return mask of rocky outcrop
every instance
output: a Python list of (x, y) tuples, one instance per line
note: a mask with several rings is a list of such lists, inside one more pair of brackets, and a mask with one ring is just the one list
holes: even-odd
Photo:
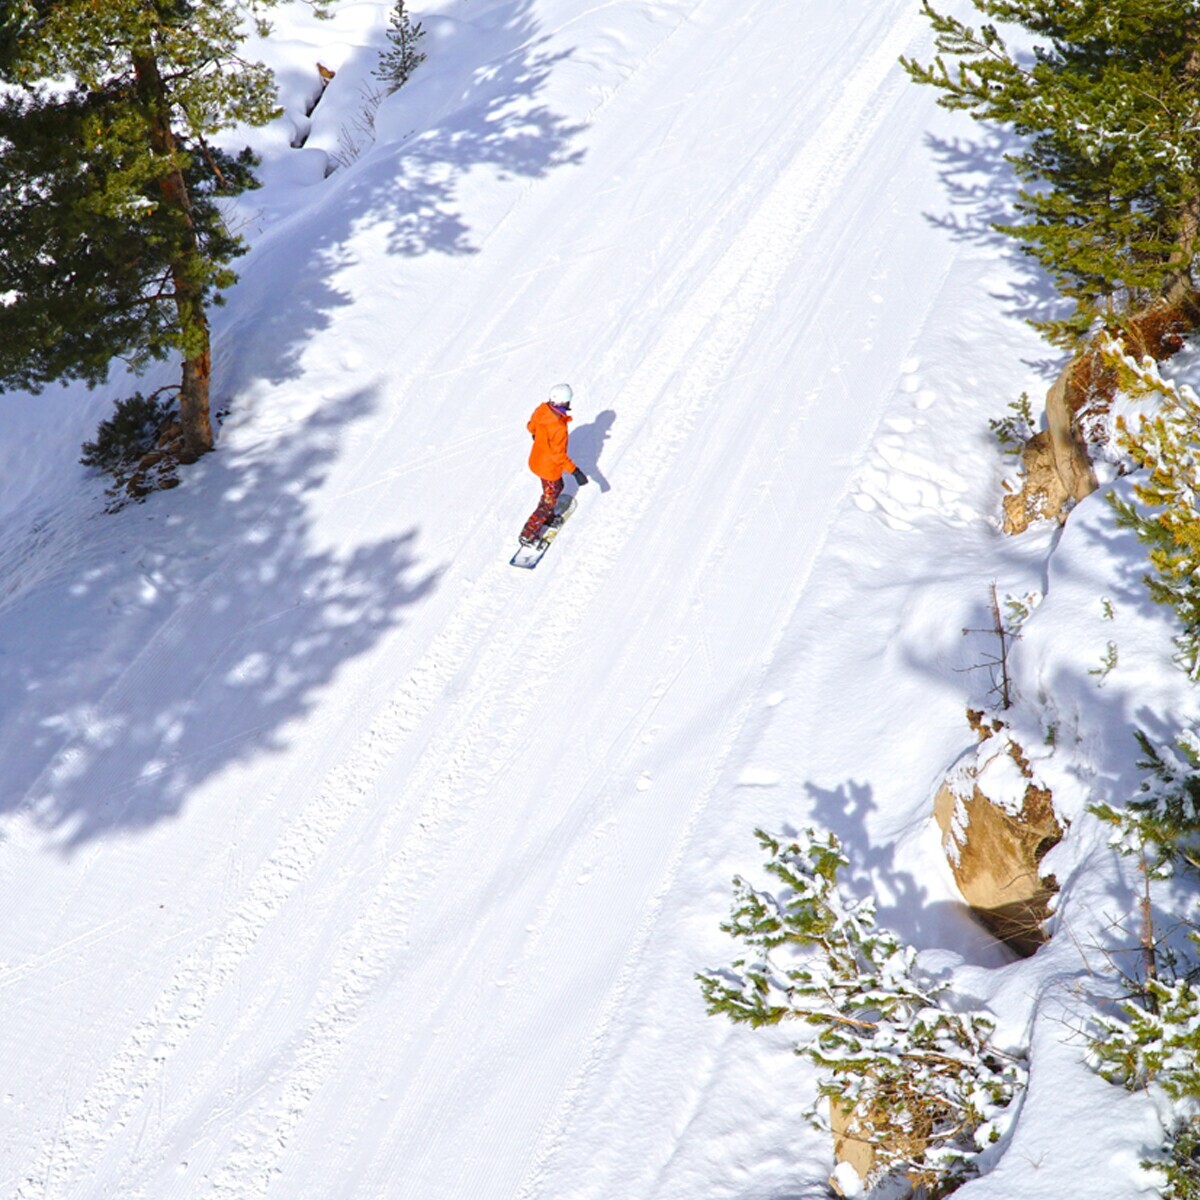
[[(1072, 505), (1096, 490), (1098, 484), (1088, 451), (1089, 442), (1099, 440), (1117, 389), (1117, 376), (1101, 351), (1102, 337), (1097, 336), (1082, 346), (1066, 364), (1046, 396), (1046, 429), (1027, 441), (1023, 451), (1021, 488), (1004, 496), (1004, 532), (1018, 535), (1036, 521), (1052, 519), (1063, 523)], [(1114, 332), (1137, 358), (1150, 357), (1161, 364), (1183, 348), (1186, 336), (1200, 327), (1200, 296), (1192, 288), (1124, 318)]]
[[(1077, 502), (1096, 490), (1098, 483), (1089, 455), (1080, 417), (1095, 398), (1086, 381), (1090, 376), (1081, 376), (1078, 360), (1073, 360), (1064, 369), (1046, 396), (1046, 413), (1048, 441), (1059, 485), (1072, 502)], [(1106, 400), (1106, 408), (1111, 399), (1110, 394)]]
[(937, 793), (933, 811), (942, 833), (943, 845), (962, 896), (977, 918), (992, 934), (1023, 955), (1032, 954), (1045, 939), (1043, 926), (1058, 884), (1052, 875), (1043, 876), (1039, 865), (1046, 852), (1061, 839), (1063, 830), (1055, 814), (1050, 791), (1039, 783), (1026, 755), (1000, 720), (986, 721), (976, 712), (972, 722), (982, 739), (978, 747), (955, 767)]
[(1032, 523), (1044, 520), (1063, 521), (1073, 496), (1063, 483), (1057, 465), (1049, 431), (1042, 431), (1032, 437), (1024, 446), (1021, 453), (1022, 471), (1020, 491), (1008, 490), (1003, 499), (1004, 533), (1011, 535), (1023, 533)]
[(1096, 489), (1097, 481), (1077, 418), (1085, 405), (1088, 376), (1080, 376), (1080, 359), (1073, 359), (1063, 370), (1047, 394), (1046, 403), (1047, 429), (1036, 434), (1025, 443), (1021, 455), (1021, 487), (1015, 491), (1009, 489), (1003, 499), (1004, 532), (1011, 535), (1020, 534), (1036, 521), (1053, 520), (1063, 523), (1072, 505)]
[(178, 423), (171, 423), (156, 435), (153, 448), (139, 458), (127, 474), (116, 476), (116, 487), (110, 491), (110, 498), (118, 502), (109, 505), (109, 511), (115, 511), (124, 505), (125, 497), (139, 502), (154, 491), (171, 489), (179, 485), (178, 469), (183, 448), (182, 433)]

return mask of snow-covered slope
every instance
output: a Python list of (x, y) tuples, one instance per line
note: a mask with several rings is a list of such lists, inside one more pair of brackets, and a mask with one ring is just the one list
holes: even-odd
[[(423, 8), (429, 61), (377, 114), (375, 145), (324, 180), (325, 155), (360, 108), (389, 5), (347, 4), (324, 26), (297, 4), (261, 51), (278, 64), (289, 115), (256, 137), (267, 183), (241, 210), (253, 248), (218, 323), (217, 400), (230, 411), (214, 453), (175, 490), (109, 518), (72, 458), (104, 407), (81, 393), (3, 398), (0, 624), (0, 1194), (35, 1198), (677, 1198), (822, 1196), (830, 1149), (801, 1119), (815, 1086), (782, 1032), (752, 1034), (706, 1017), (691, 973), (729, 957), (720, 931), (732, 872), (754, 866), (753, 827), (823, 822), (841, 835), (887, 918), (921, 946), (942, 946), (991, 977), (1004, 959), (959, 907), (929, 819), (931, 788), (965, 743), (963, 667), (981, 659), (960, 628), (977, 625), (996, 572), (1012, 590), (1039, 586), (1046, 538), (1001, 546), (992, 521), (998, 468), (983, 421), (1052, 368), (1020, 318), (1042, 298), (988, 231), (998, 149), (907, 82), (896, 58), (928, 49), (925, 22), (911, 1), (457, 0)], [(591, 477), (575, 517), (534, 574), (506, 564), (538, 488), (525, 466), (528, 413), (560, 379), (577, 390), (571, 453)], [(1153, 1134), (1132, 1122), (1110, 1141), (1130, 1161)], [(1010, 1008), (1018, 1040), (1038, 978), (1025, 974)], [(317, 59), (339, 72), (309, 123)]]

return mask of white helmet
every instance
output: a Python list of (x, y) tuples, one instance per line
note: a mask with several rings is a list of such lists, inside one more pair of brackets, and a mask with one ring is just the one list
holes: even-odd
[(550, 390), (548, 397), (548, 403), (557, 408), (568, 411), (570, 410), (573, 393), (569, 384), (561, 383), (553, 386)]

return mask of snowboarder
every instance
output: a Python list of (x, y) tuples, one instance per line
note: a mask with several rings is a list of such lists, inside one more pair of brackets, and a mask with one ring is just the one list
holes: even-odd
[(529, 518), (520, 536), (521, 545), (536, 544), (543, 529), (556, 520), (554, 513), (556, 502), (563, 488), (563, 473), (569, 470), (580, 487), (588, 483), (587, 475), (570, 459), (568, 452), (568, 425), (572, 418), (570, 414), (573, 393), (569, 384), (558, 384), (550, 389), (548, 399), (535, 410), (526, 426), (534, 438), (528, 466), (542, 482), (542, 496), (539, 504)]

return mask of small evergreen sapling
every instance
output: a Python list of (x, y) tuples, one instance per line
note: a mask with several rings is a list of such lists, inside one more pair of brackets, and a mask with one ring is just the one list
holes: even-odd
[(113, 414), (99, 423), (95, 439), (82, 445), (81, 464), (108, 475), (112, 481), (106, 491), (108, 502), (106, 512), (117, 512), (130, 501), (141, 501), (153, 491), (171, 488), (178, 484), (178, 456), (160, 447), (167, 438), (177, 443), (179, 430), (177, 401), (175, 397), (163, 398), (161, 393), (174, 391), (168, 388), (144, 397), (140, 392), (116, 402)]
[(420, 22), (414, 24), (406, 10), (406, 0), (395, 0), (390, 17), (387, 36), (390, 48), (381, 55), (380, 62), (374, 73), (386, 86), (389, 93), (395, 92), (406, 83), (414, 70), (425, 60), (426, 55), (417, 49), (425, 34)]
[(151, 449), (162, 427), (176, 417), (174, 402), (154, 395), (147, 397), (139, 392), (116, 402), (113, 415), (101, 421), (94, 441), (84, 442), (80, 463), (112, 476), (129, 469)]
[(1162, 1172), (1165, 1182), (1163, 1195), (1171, 1200), (1200, 1200), (1200, 1119), (1194, 1118), (1180, 1120), (1170, 1132), (1166, 1148), (1167, 1153), (1163, 1161), (1153, 1164)]
[(1173, 746), (1155, 744), (1141, 729), (1133, 733), (1142, 752), (1137, 764), (1145, 774), (1138, 792), (1122, 809), (1101, 803), (1092, 807), (1092, 812), (1115, 829), (1109, 844), (1122, 856), (1139, 858), (1151, 882), (1166, 881), (1182, 869), (1200, 872), (1200, 737), (1190, 731), (1180, 734)]
[(807, 831), (799, 841), (784, 841), (757, 830), (758, 843), (771, 856), (764, 869), (779, 883), (774, 892), (756, 888), (740, 877), (735, 880), (732, 916), (722, 928), (753, 952), (726, 969), (697, 975), (710, 1012), (757, 1027), (796, 1018), (816, 1028), (816, 1035), (796, 1048), (820, 1070), (820, 1093), (851, 1112), (849, 1135), (874, 1147), (875, 1163), (869, 1185), (889, 1176), (906, 1176), (913, 1184), (941, 1192), (979, 1170), (978, 1155), (1002, 1134), (1010, 1106), (1024, 1084), (1024, 1066), (988, 1044), (994, 1026), (980, 1013), (953, 1011), (948, 985), (924, 977), (916, 965), (916, 952), (876, 924), (873, 900), (850, 901), (839, 891), (837, 873), (848, 864), (835, 837)]
[(1018, 400), (1009, 402), (1009, 415), (1002, 418), (989, 418), (988, 423), (991, 430), (1005, 454), (1019, 456), (1034, 434), (1035, 419), (1032, 410), (1032, 403), (1027, 393), (1023, 392)]
[(1117, 667), (1119, 659), (1119, 650), (1116, 642), (1110, 640), (1107, 644), (1105, 652), (1102, 656), (1098, 667), (1089, 669), (1087, 674), (1098, 677), (1097, 687), (1102, 687), (1109, 674)]

